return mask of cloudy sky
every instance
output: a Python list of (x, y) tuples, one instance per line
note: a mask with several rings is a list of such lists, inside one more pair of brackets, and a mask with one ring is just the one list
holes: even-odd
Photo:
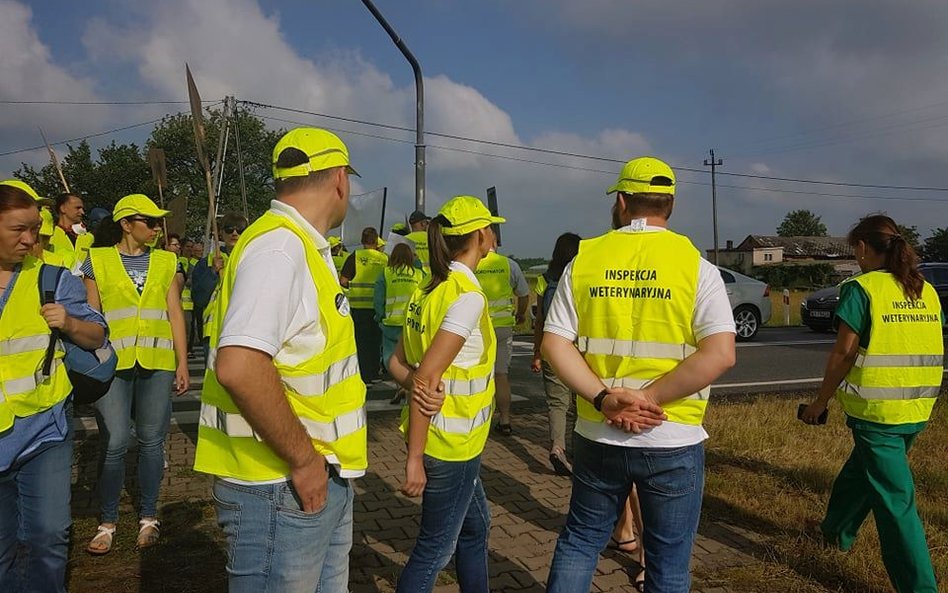
[[(878, 186), (948, 188), (948, 76), (948, 3), (935, 1), (721, 0), (713, 2), (606, 0), (375, 0), (420, 60), (426, 76), (426, 127), (430, 132), (601, 158), (581, 158), (429, 135), (428, 142), (428, 212), (455, 194), (483, 194), (496, 185), (507, 224), (504, 251), (522, 256), (547, 256), (558, 233), (569, 230), (592, 236), (608, 225), (610, 202), (603, 194), (624, 160), (647, 153), (662, 157), (678, 169), (680, 183), (672, 226), (706, 249), (712, 243), (710, 179), (702, 163), (711, 147), (724, 162), (718, 181), (718, 212), (721, 241), (772, 232), (789, 209), (808, 208), (822, 216), (832, 234), (843, 234), (860, 215), (883, 210), (927, 236), (931, 228), (948, 226), (948, 191), (893, 189)], [(33, 1), (0, 0), (0, 176), (5, 177), (22, 162), (44, 163), (45, 150), (22, 151), (39, 143), (38, 124), (54, 142), (146, 122), (186, 106), (177, 104), (65, 106), (9, 103), (13, 101), (173, 101), (186, 99), (184, 63), (189, 62), (205, 100), (223, 96), (408, 128), (414, 123), (414, 87), (411, 69), (358, 0), (291, 0)], [(293, 126), (279, 119), (336, 129), (349, 144), (361, 192), (385, 186), (396, 209), (410, 210), (414, 195), (413, 133), (261, 108), (273, 127)], [(151, 126), (141, 126), (90, 140), (97, 146), (110, 140), (143, 142)], [(774, 178), (866, 185), (836, 185), (783, 181)]]

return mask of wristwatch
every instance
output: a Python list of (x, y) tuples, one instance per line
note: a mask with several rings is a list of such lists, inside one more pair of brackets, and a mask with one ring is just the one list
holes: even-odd
[(608, 389), (603, 389), (594, 397), (593, 402), (594, 408), (598, 411), (602, 412), (602, 405), (604, 399), (608, 393)]

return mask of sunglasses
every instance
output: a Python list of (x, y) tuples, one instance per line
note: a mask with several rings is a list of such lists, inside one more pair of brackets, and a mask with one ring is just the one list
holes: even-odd
[(161, 219), (152, 217), (128, 217), (128, 221), (136, 221), (144, 223), (149, 229), (154, 229), (158, 228), (161, 224)]
[(245, 227), (233, 226), (225, 226), (222, 231), (226, 234), (230, 234), (234, 233), (241, 234), (245, 229)]

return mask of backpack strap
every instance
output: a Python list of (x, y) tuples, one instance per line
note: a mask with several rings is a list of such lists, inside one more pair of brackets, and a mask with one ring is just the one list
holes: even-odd
[[(41, 304), (55, 303), (55, 296), (62, 274), (66, 271), (63, 267), (47, 265), (48, 264), (41, 264), (39, 278), (39, 294)], [(44, 377), (48, 377), (51, 371), (51, 367), (55, 350), (55, 345), (59, 338), (60, 333), (58, 329), (52, 329), (50, 336), (50, 340), (46, 350), (42, 371)]]

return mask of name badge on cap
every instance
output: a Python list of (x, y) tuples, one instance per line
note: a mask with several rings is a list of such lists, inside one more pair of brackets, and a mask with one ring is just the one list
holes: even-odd
[(633, 219), (629, 225), (631, 230), (635, 232), (645, 231), (647, 227), (647, 219), (643, 218)]

